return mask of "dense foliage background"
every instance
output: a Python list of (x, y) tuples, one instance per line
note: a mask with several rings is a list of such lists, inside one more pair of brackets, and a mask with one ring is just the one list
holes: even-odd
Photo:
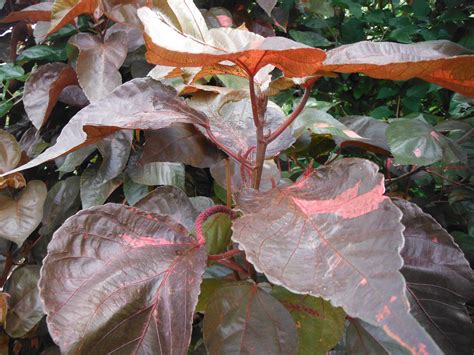
[[(446, 228), (463, 250), (470, 263), (474, 266), (474, 143), (473, 137), (474, 115), (473, 100), (421, 80), (395, 81), (377, 80), (360, 74), (343, 74), (339, 80), (328, 77), (320, 78), (311, 94), (310, 105), (336, 118), (361, 135), (379, 143), (369, 146), (344, 142), (327, 132), (316, 131), (303, 135), (292, 148), (280, 155), (277, 163), (284, 177), (295, 181), (310, 166), (318, 166), (338, 156), (362, 157), (377, 163), (384, 174), (389, 195), (413, 201)], [(0, 282), (11, 295), (20, 300), (39, 276), (39, 270), (52, 234), (67, 218), (83, 208), (110, 202), (133, 204), (158, 185), (172, 185), (184, 188), (188, 196), (207, 196), (220, 203), (226, 203), (226, 191), (209, 169), (174, 163), (153, 164), (155, 157), (148, 157), (148, 167), (137, 163), (143, 154), (148, 154), (144, 132), (135, 131), (130, 158), (126, 157), (122, 171), (107, 182), (97, 178), (98, 172), (109, 161), (116, 165), (121, 163), (99, 146), (78, 151), (26, 171), (12, 182), (0, 181), (2, 193), (1, 201), (17, 194), (16, 188), (24, 185), (24, 181), (42, 180), (48, 189), (42, 222), (20, 247), (10, 241), (0, 238), (3, 271)], [(210, 26), (229, 24), (243, 26), (264, 36), (284, 36), (311, 46), (327, 49), (364, 40), (412, 43), (430, 40), (450, 40), (474, 51), (474, 26), (473, 7), (462, 0), (367, 1), (363, 0), (250, 1), (210, 0), (195, 2), (203, 11)], [(79, 52), (68, 40), (78, 32), (103, 33), (112, 24), (107, 21), (93, 21), (89, 15), (81, 15), (75, 25), (69, 24), (45, 38), (49, 24), (42, 21), (35, 24), (24, 21), (0, 24), (0, 80), (2, 84), (0, 107), (0, 128), (14, 136), (21, 146), (21, 163), (39, 154), (52, 144), (70, 118), (89, 102), (77, 86), (62, 94), (41, 129), (37, 130), (30, 120), (24, 106), (25, 83), (37, 67), (52, 62), (74, 62)], [(18, 315), (7, 321), (16, 327), (1, 334), (0, 352), (17, 354), (54, 353), (57, 349), (48, 334), (38, 296), (28, 294), (28, 302), (17, 309)], [(145, 76), (154, 66), (146, 62), (144, 45), (132, 46), (129, 41), (129, 51), (120, 71), (123, 81)], [(289, 113), (302, 94), (299, 89), (291, 88), (271, 97)], [(33, 1), (0, 0), (1, 18), (37, 2)], [(33, 269), (24, 285), (15, 282), (21, 275), (11, 271), (24, 264)], [(191, 350), (203, 351), (198, 326)], [(413, 143), (426, 140), (423, 152), (413, 155)], [(364, 118), (350, 116), (369, 116), (384, 124), (364, 124)], [(433, 132), (445, 133), (448, 140), (441, 142), (433, 138)], [(166, 144), (166, 135), (159, 135), (154, 144)], [(208, 155), (217, 160), (220, 154), (209, 147)], [(0, 300), (4, 322), (6, 297)], [(214, 272), (220, 273), (223, 269), (215, 268)]]

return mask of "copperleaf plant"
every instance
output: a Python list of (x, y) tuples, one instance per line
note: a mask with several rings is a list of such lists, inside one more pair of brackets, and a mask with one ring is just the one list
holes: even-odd
[[(322, 162), (306, 164), (297, 178), (282, 174), (281, 159), (305, 139), (331, 137), (340, 149), (355, 146), (413, 166), (411, 172), (439, 161), (466, 162), (457, 142), (417, 117), (388, 124), (361, 115), (338, 119), (307, 104), (312, 90), (323, 80), (338, 80), (338, 73), (361, 73), (377, 79), (402, 80), (418, 78), (474, 98), (474, 55), (450, 41), (430, 41), (414, 44), (383, 42), (360, 42), (325, 51), (281, 37), (265, 37), (242, 28), (210, 27), (192, 0), (140, 1), (57, 0), (10, 13), (2, 22), (27, 22), (50, 21), (48, 36), (56, 35), (79, 16), (90, 15), (95, 23), (90, 32), (75, 33), (69, 40), (71, 61), (41, 65), (26, 81), (23, 101), (28, 118), (40, 133), (49, 123), (58, 101), (70, 90), (81, 93), (80, 109), (64, 126), (52, 145), (40, 153), (21, 157), (22, 148), (13, 136), (0, 130), (0, 194), (0, 237), (17, 244), (26, 256), (35, 246), (44, 256), (38, 281), (38, 266), (21, 266), (10, 275), (11, 263), (1, 277), (11, 295), (5, 332), (20, 338), (37, 329), (44, 312), (50, 336), (62, 353), (184, 354), (203, 346), (209, 354), (320, 354), (345, 346), (348, 353), (404, 353), (413, 354), (470, 353), (472, 325), (465, 304), (474, 297), (472, 270), (450, 235), (432, 218), (410, 202), (392, 199), (384, 194), (387, 181), (376, 163), (360, 158), (342, 158), (339, 152)], [(209, 168), (226, 206), (200, 196), (191, 198), (177, 186), (165, 186), (152, 190), (149, 186), (174, 184), (184, 188), (185, 163), (195, 169)], [(147, 61), (155, 66), (149, 77), (126, 80), (119, 69), (141, 45), (135, 34), (143, 35)], [(80, 176), (70, 176), (47, 191), (44, 183), (29, 178), (28, 170), (55, 160), (61, 174), (76, 174), (83, 161), (88, 161)], [(296, 85), (304, 90), (299, 102), (288, 111), (268, 97)], [(25, 285), (34, 309), (28, 309), (12, 284)], [(39, 225), (44, 244), (21, 246)], [(272, 16), (277, 1), (257, 1), (267, 15)], [(124, 201), (105, 204), (123, 183)], [(7, 185), (14, 176), (24, 183)], [(21, 323), (19, 314), (27, 314), (29, 322)], [(76, 213), (79, 198), (84, 209)]]

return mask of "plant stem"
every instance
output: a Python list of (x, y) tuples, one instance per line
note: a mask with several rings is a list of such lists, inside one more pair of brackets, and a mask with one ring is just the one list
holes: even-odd
[(239, 254), (243, 252), (242, 251), (238, 249), (233, 249), (231, 250), (220, 254), (210, 255), (208, 256), (208, 260), (210, 261), (214, 261), (226, 259)]

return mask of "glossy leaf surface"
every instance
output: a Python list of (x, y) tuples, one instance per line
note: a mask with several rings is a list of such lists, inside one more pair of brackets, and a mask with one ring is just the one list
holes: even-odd
[(128, 51), (127, 36), (124, 32), (120, 31), (113, 34), (105, 40), (88, 33), (79, 33), (72, 37), (68, 42), (78, 48), (80, 52), (77, 62), (77, 66), (76, 70), (80, 84), (90, 102), (96, 102), (111, 93), (114, 89), (122, 84), (122, 78), (119, 69), (125, 60)]
[(360, 159), (342, 159), (304, 176), (297, 182), (291, 185), (274, 189), (264, 193), (246, 189), (237, 199), (237, 205), (245, 215), (234, 222), (232, 239), (244, 250), (249, 261), (272, 282), (297, 293), (309, 294), (330, 300), (333, 305), (343, 307), (348, 315), (360, 318), (384, 330), (386, 334), (413, 352), (437, 352), (438, 348), (422, 328), (409, 313), (409, 305), (405, 292), (405, 283), (399, 270), (403, 264), (399, 252), (403, 245), (401, 213), (384, 195), (384, 180), (382, 175), (377, 174), (378, 166), (368, 161)]
[(186, 354), (190, 340), (192, 317), (197, 301), (201, 279), (206, 263), (205, 248), (189, 235), (187, 229), (168, 217), (116, 204), (109, 204), (82, 211), (71, 218), (55, 233), (48, 249), (48, 255), (45, 259), (40, 281), (40, 293), (45, 307), (50, 334), (64, 353), (93, 352), (100, 348), (102, 352), (148, 353), (165, 354)]
[(466, 302), (474, 298), (474, 286), (473, 273), (463, 253), (450, 235), (429, 215), (425, 213), (415, 204), (402, 200), (396, 200), (395, 203), (403, 212), (402, 222), (406, 228), (404, 232), (405, 244), (401, 253), (404, 260), (404, 265), (401, 271), (406, 280), (411, 307), (411, 312), (437, 342), (446, 354), (470, 354), (473, 344), (471, 335), (474, 328), (466, 307)]
[(466, 153), (454, 142), (437, 131), (429, 124), (421, 118), (416, 118), (412, 119), (398, 119), (393, 121), (386, 130), (386, 137), (392, 153), (395, 158), (397, 164), (429, 165), (441, 160), (449, 163), (462, 161), (466, 161)]
[(43, 207), (47, 193), (46, 185), (41, 181), (35, 180), (29, 182), (25, 188), (15, 196), (11, 197), (9, 194), (0, 192), (0, 238), (4, 238), (16, 243), (20, 247), (26, 238), (34, 231), (41, 221), (43, 216)]
[(159, 129), (168, 126), (173, 123), (201, 123), (207, 120), (203, 115), (191, 109), (180, 99), (176, 97), (174, 90), (148, 78), (132, 80), (122, 85), (105, 98), (84, 108), (75, 115), (63, 129), (54, 146), (48, 149), (36, 158), (15, 170), (18, 171), (33, 167), (83, 146), (94, 143), (100, 139), (107, 136), (121, 128), (126, 129)]
[(29, 119), (38, 130), (44, 125), (55, 105), (62, 91), (66, 86), (77, 84), (77, 77), (75, 72), (72, 67), (63, 63), (50, 63), (40, 67), (34, 72), (31, 75), (25, 83), (24, 96), (23, 100), (25, 109)]
[(8, 299), (9, 308), (6, 321), (6, 331), (9, 336), (16, 338), (23, 337), (37, 325), (44, 315), (42, 304), (39, 295), (38, 282), (40, 275), (40, 266), (34, 265), (28, 265), (19, 268), (14, 271), (10, 277), (5, 289), (10, 296)]
[(292, 293), (280, 286), (275, 286), (272, 290), (272, 295), (280, 301), (290, 313), (297, 324), (297, 328), (299, 339), (298, 354), (325, 354), (335, 346), (343, 334), (344, 328), (345, 314), (342, 309), (333, 307), (329, 302), (319, 298), (306, 295), (300, 295)]
[(341, 46), (327, 52), (327, 58), (324, 63), (322, 70), (344, 73), (350, 73), (359, 72), (378, 79), (407, 80), (415, 77), (425, 80), (470, 97), (474, 97), (474, 56), (470, 55), (470, 51), (454, 43), (443, 40), (437, 41), (428, 41), (415, 44), (403, 44), (388, 42), (371, 42), (365, 41)]
[(204, 19), (199, 11), (191, 0), (181, 1), (174, 0), (168, 2), (176, 17), (182, 19), (179, 24), (173, 23), (162, 13), (146, 8), (139, 9), (138, 14), (145, 28), (145, 40), (147, 47), (147, 59), (150, 63), (176, 67), (200, 67), (211, 66), (223, 61), (232, 61), (247, 71), (248, 75), (256, 74), (258, 70), (268, 64), (272, 64), (281, 69), (288, 76), (307, 76), (317, 71), (325, 57), (324, 52), (285, 38), (266, 38), (251, 32), (240, 29), (224, 28), (218, 28), (208, 29)]
[(215, 291), (212, 295), (207, 306), (204, 322), (204, 341), (209, 354), (230, 354), (237, 353), (260, 354), (295, 354), (297, 347), (297, 336), (295, 324), (291, 316), (284, 306), (273, 297), (260, 289), (257, 285), (246, 282), (239, 282), (224, 286)]

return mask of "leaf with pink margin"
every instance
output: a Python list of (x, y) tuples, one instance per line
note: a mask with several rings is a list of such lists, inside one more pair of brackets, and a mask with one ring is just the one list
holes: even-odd
[(190, 341), (194, 309), (197, 303), (200, 284), (207, 260), (206, 249), (203, 244), (192, 237), (187, 229), (168, 217), (117, 204), (108, 204), (102, 206), (84, 210), (69, 219), (54, 235), (48, 247), (48, 254), (44, 260), (39, 283), (41, 297), (45, 308), (50, 334), (63, 353), (94, 353), (98, 351), (105, 353), (119, 351), (125, 353), (186, 354)]
[(378, 172), (378, 166), (366, 160), (353, 158), (339, 160), (310, 174), (304, 175), (297, 183), (284, 187), (278, 187), (267, 192), (244, 190), (236, 199), (238, 208), (242, 210), (244, 216), (233, 222), (234, 233), (232, 238), (246, 253), (248, 260), (274, 284), (281, 285), (293, 292), (318, 296), (331, 301), (334, 306), (341, 306), (349, 316), (360, 318), (382, 329), (390, 337), (415, 354), (430, 353), (439, 353), (439, 348), (410, 314), (404, 279), (399, 271), (402, 265), (402, 259), (399, 253), (403, 245), (403, 226), (400, 222), (401, 212), (384, 195), (384, 178)]

